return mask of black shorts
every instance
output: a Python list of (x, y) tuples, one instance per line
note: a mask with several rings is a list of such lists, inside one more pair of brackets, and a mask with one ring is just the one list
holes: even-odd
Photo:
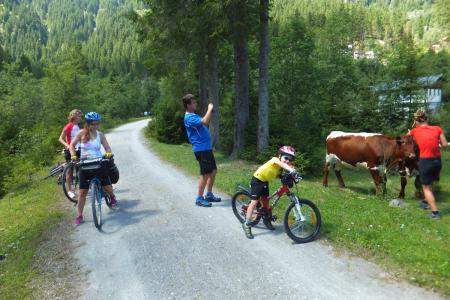
[(217, 169), (215, 159), (212, 150), (208, 150), (206, 151), (202, 151), (194, 152), (196, 158), (199, 163), (200, 167), (200, 174), (202, 175), (206, 175), (211, 173), (215, 170)]
[(268, 182), (264, 182), (256, 178), (257, 177), (252, 177), (251, 184), (251, 198), (254, 200), (260, 200), (258, 199), (262, 196), (268, 197), (269, 195), (269, 184)]
[(89, 182), (94, 176), (98, 176), (99, 177), (101, 182), (101, 186), (111, 185), (111, 181), (108, 174), (108, 170), (106, 167), (102, 167), (102, 168), (95, 172), (79, 170), (79, 188), (82, 189), (89, 189)]
[[(71, 155), (69, 150), (68, 149), (64, 149), (64, 155), (66, 162), (70, 162), (71, 160)], [(76, 155), (78, 159), (80, 158), (81, 150), (79, 149), (77, 150), (76, 151)]]
[(435, 181), (439, 181), (439, 177), (440, 171), (442, 167), (441, 160), (440, 158), (421, 158), (419, 161), (419, 168), (420, 180), (422, 185), (430, 185)]

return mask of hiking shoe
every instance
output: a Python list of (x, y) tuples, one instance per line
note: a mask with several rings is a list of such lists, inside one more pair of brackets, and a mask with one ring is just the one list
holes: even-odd
[(209, 202), (221, 202), (221, 198), (217, 197), (216, 198), (212, 192), (208, 192), (206, 196), (205, 195), (205, 200), (207, 200)]
[(244, 222), (242, 225), (242, 227), (247, 238), (249, 239), (253, 239), (254, 237), (251, 231), (251, 226), (248, 225)]
[(423, 209), (428, 209), (430, 208), (427, 202), (423, 201), (421, 201), (419, 207)]
[(211, 207), (212, 205), (211, 203), (206, 200), (202, 197), (197, 197), (196, 201), (195, 202), (196, 205), (198, 206), (207, 207)]
[(438, 212), (436, 213), (432, 213), (428, 215), (429, 218), (434, 219), (440, 219), (441, 217), (440, 218), (440, 213)]
[(263, 222), (267, 229), (271, 230), (275, 230), (274, 226), (272, 224), (270, 219), (268, 218), (263, 218)]
[(68, 191), (68, 193), (67, 193), (70, 198), (75, 199), (76, 199), (76, 194), (72, 191)]
[(118, 205), (115, 195), (111, 195), (113, 196), (110, 196), (110, 203), (111, 207), (116, 207)]
[(74, 221), (74, 224), (78, 226), (79, 225), (84, 222), (83, 220), (83, 216), (77, 216)]

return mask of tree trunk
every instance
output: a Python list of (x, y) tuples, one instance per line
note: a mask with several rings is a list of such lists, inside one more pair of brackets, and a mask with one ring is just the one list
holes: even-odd
[(245, 131), (249, 117), (249, 81), (248, 76), (249, 68), (247, 42), (247, 29), (245, 25), (245, 2), (237, 7), (234, 12), (234, 24), (233, 33), (234, 55), (235, 81), (235, 120), (234, 127), (233, 150), (231, 156), (232, 159), (236, 159), (245, 146)]
[(269, 142), (269, 131), (268, 108), (269, 97), (268, 90), (268, 78), (269, 80), (268, 67), (269, 41), (269, 0), (260, 0), (260, 46), (259, 77), (258, 120), (257, 152), (261, 153), (267, 150)]
[(213, 148), (220, 148), (219, 139), (219, 98), (218, 75), (218, 58), (217, 41), (211, 38), (208, 42), (208, 64), (207, 68), (208, 74), (208, 95), (211, 101), (214, 106), (214, 111), (211, 120), (209, 128), (211, 135), (211, 140)]
[(207, 65), (205, 53), (203, 51), (199, 54), (198, 58), (199, 68), (199, 97), (200, 115), (202, 116), (206, 113), (208, 102), (208, 89), (207, 91), (208, 85), (208, 65)]

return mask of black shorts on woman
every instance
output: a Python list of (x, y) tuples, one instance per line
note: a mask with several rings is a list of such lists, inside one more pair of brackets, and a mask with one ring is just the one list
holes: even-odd
[(212, 173), (213, 171), (217, 169), (216, 162), (212, 150), (207, 150), (205, 151), (200, 151), (194, 152), (194, 154), (196, 158), (199, 163), (200, 169), (200, 174), (202, 175), (206, 175)]
[(253, 176), (251, 182), (251, 198), (254, 200), (260, 200), (258, 199), (262, 196), (267, 197), (269, 196), (269, 183), (267, 182), (262, 181)]
[[(71, 155), (69, 150), (68, 149), (64, 149), (64, 156), (67, 163), (71, 162)], [(79, 149), (76, 150), (76, 155), (78, 159), (80, 158), (81, 154), (81, 150)]]
[(441, 168), (442, 168), (441, 159), (440, 157), (436, 157), (432, 158), (421, 158), (419, 161), (419, 173), (421, 184), (426, 185), (430, 185), (435, 181), (439, 181), (439, 177)]

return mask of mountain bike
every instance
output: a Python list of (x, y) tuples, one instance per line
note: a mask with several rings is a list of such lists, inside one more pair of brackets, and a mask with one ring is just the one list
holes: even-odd
[(65, 165), (64, 163), (57, 163), (56, 165), (51, 167), (49, 170), (49, 175), (48, 175), (42, 179), (44, 180), (51, 177), (58, 176), (57, 181), (58, 185), (62, 183), (62, 179), (61, 178)]
[[(272, 204), (268, 210), (263, 208), (262, 201), (259, 202), (251, 217), (251, 226), (257, 225), (262, 217), (269, 217), (275, 222), (276, 217), (270, 215), (273, 209), (284, 194), (289, 198), (290, 202), (285, 211), (283, 223), (287, 235), (294, 241), (298, 243), (305, 243), (313, 241), (319, 235), (321, 224), (321, 217), (319, 209), (312, 201), (306, 199), (302, 199), (289, 190), (302, 179), (296, 180), (291, 174), (287, 173), (281, 177), (282, 186), (267, 199), (272, 200)], [(252, 199), (249, 187), (238, 184), (239, 191), (235, 193), (232, 199), (232, 208), (235, 215), (242, 224), (245, 220), (248, 207)]]
[[(77, 162), (70, 161), (70, 162), (66, 164), (62, 173), (61, 180), (62, 188), (65, 195), (68, 199), (70, 201), (73, 203), (77, 204), (78, 203), (77, 199), (79, 184), (78, 176), (78, 172), (79, 166)], [(72, 175), (71, 179), (68, 183), (67, 178), (70, 171)], [(72, 191), (74, 195), (72, 195), (68, 192)]]
[(107, 206), (111, 209), (111, 200), (109, 194), (104, 191), (101, 185), (101, 180), (97, 174), (110, 162), (110, 159), (104, 158), (98, 158), (96, 159), (83, 160), (77, 163), (78, 167), (84, 172), (90, 173), (94, 175), (92, 179), (90, 179), (89, 189), (90, 191), (90, 199), (93, 217), (95, 227), (100, 230), (103, 224), (102, 215), (102, 200), (104, 199)]

